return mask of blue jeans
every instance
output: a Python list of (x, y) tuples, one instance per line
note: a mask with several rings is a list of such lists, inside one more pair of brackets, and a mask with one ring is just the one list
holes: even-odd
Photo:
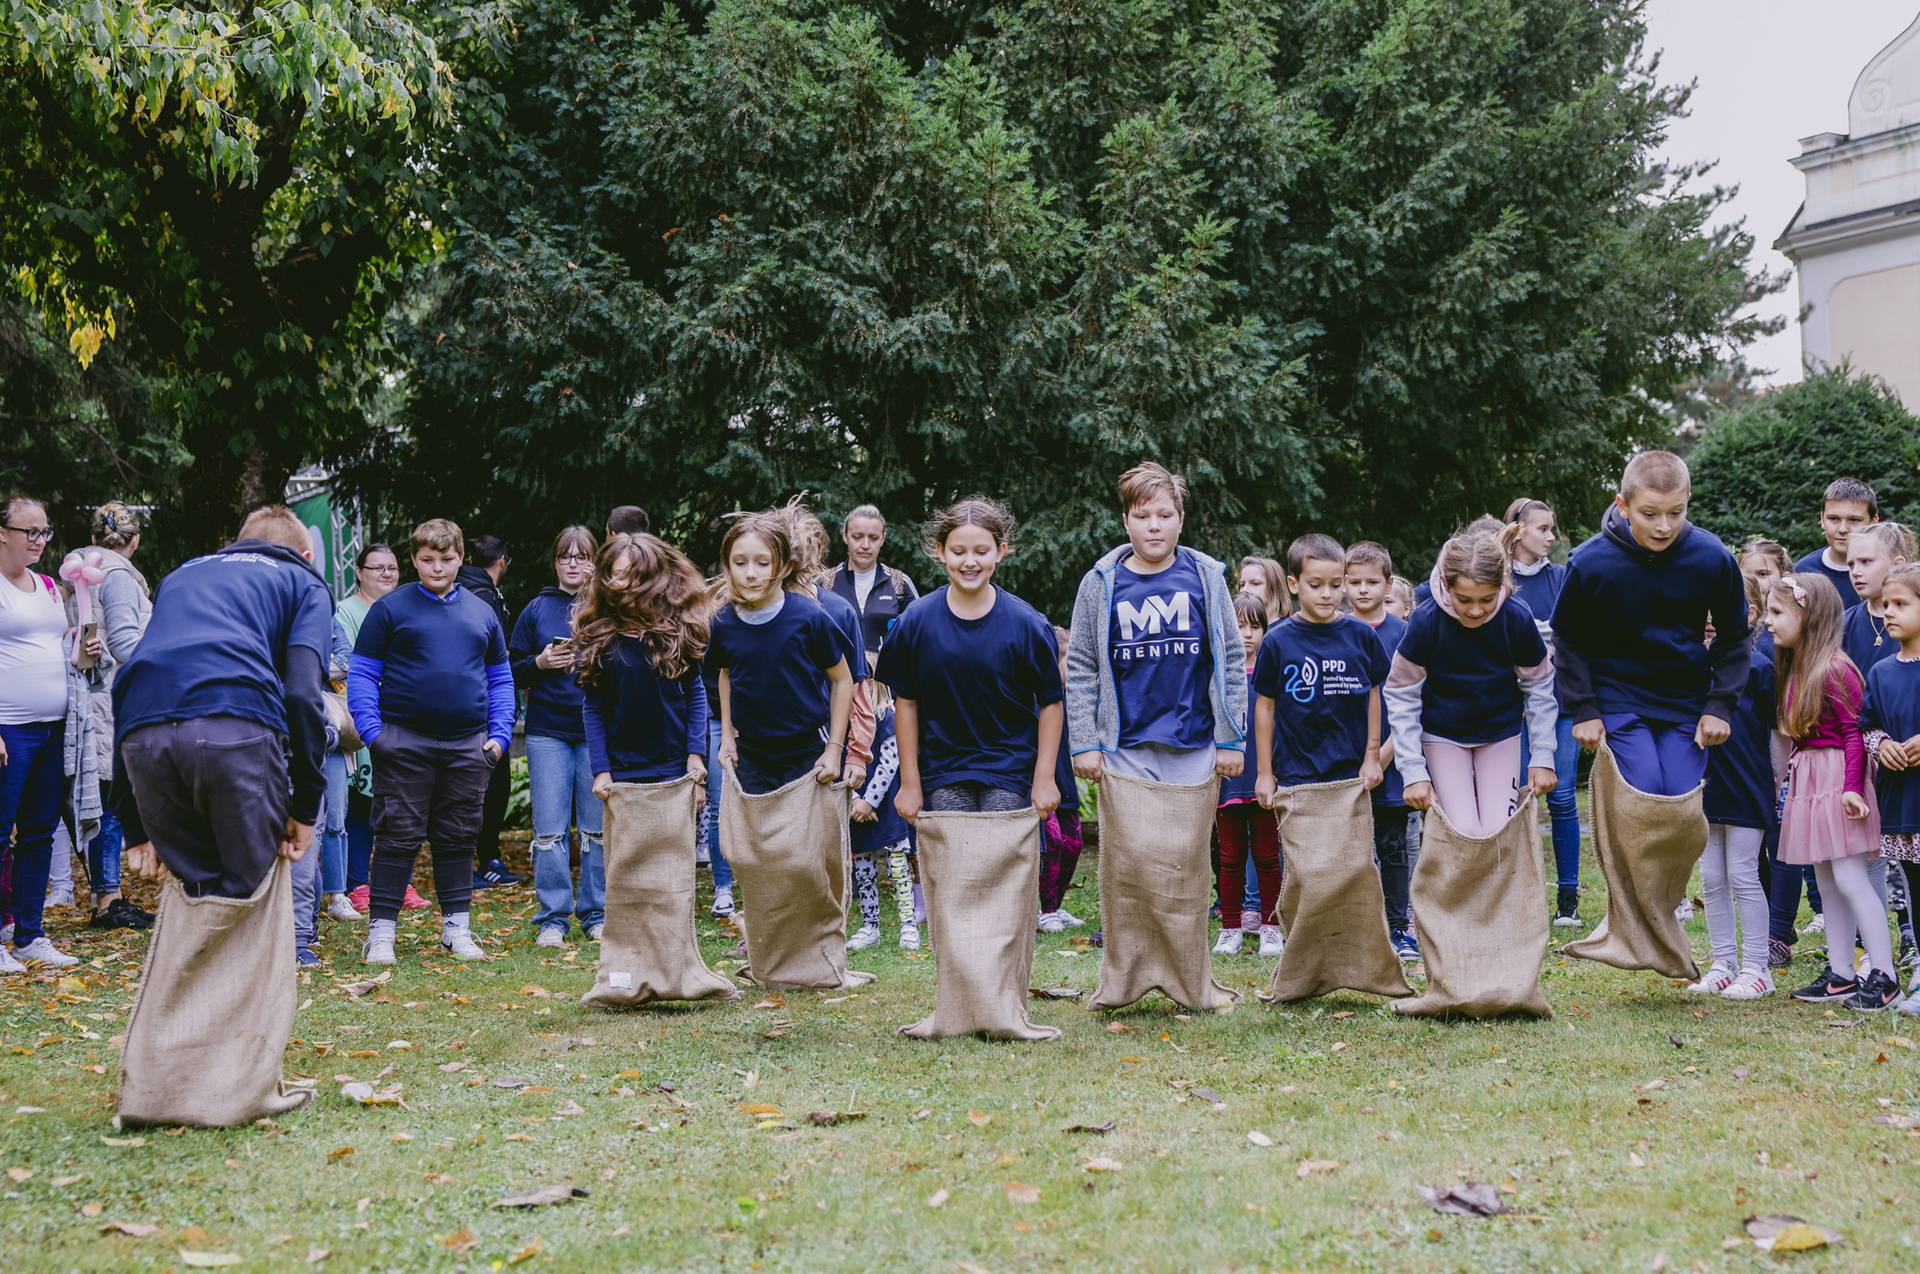
[(702, 815), (705, 827), (714, 886), (716, 890), (733, 888), (734, 878), (730, 865), (720, 849), (719, 814), (721, 797), (724, 787), (724, 775), (722, 767), (713, 760), (718, 756), (720, 745), (720, 726), (716, 719), (710, 721), (708, 759), (708, 800)]
[(1610, 747), (1625, 781), (1637, 790), (1653, 795), (1676, 796), (1692, 792), (1705, 779), (1706, 753), (1695, 742), (1696, 723), (1679, 724), (1655, 721), (1631, 714), (1603, 714), (1602, 720)]
[(0, 741), (4, 741), (8, 762), (0, 768), (0, 861), (8, 864), (6, 892), (15, 924), (14, 945), (21, 948), (43, 936), (42, 922), (51, 863), (54, 829), (59, 820), (64, 781), (63, 754), (64, 720), (16, 725), (0, 724)]
[[(530, 849), (538, 908), (533, 922), (536, 928), (567, 927), (570, 916), (577, 917), (583, 929), (603, 921), (605, 906), (605, 868), (602, 829), (603, 804), (592, 792), (594, 776), (586, 744), (531, 734), (525, 740), (534, 834)], [(581, 834), (580, 877), (577, 895), (571, 877), (567, 839), (569, 829), (577, 825)]]
[(316, 842), (300, 860), (292, 864), (290, 869), (295, 948), (313, 948), (317, 940), (321, 868), (319, 838), (316, 834)]
[[(1579, 880), (1581, 835), (1577, 803), (1577, 785), (1579, 750), (1573, 736), (1573, 719), (1570, 713), (1562, 713), (1557, 717), (1555, 749), (1556, 784), (1546, 801), (1549, 816), (1558, 885), (1562, 892), (1576, 888)], [(1530, 746), (1527, 734), (1522, 731), (1522, 771), (1530, 767)]]
[(90, 892), (97, 898), (101, 895), (118, 892), (120, 888), (123, 841), (121, 828), (113, 809), (104, 805), (97, 833), (87, 846), (86, 856)]
[(347, 758), (343, 753), (331, 752), (325, 757), (324, 770), (327, 782), (318, 837), (320, 891), (327, 894), (343, 894), (347, 887), (347, 843), (346, 822), (348, 798), (348, 779)]

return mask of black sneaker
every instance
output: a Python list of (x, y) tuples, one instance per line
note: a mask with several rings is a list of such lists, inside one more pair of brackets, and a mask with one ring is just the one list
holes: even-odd
[(1793, 959), (1793, 947), (1789, 942), (1776, 938), (1770, 938), (1768, 964), (1770, 969), (1782, 969), (1790, 967)]
[(1809, 985), (1792, 992), (1791, 999), (1803, 1002), (1829, 1002), (1850, 1000), (1861, 988), (1859, 982), (1855, 979), (1835, 974), (1829, 970), (1823, 972), (1822, 977)]
[(1856, 993), (1847, 1000), (1846, 1006), (1851, 1009), (1864, 1012), (1881, 1012), (1895, 1004), (1901, 997), (1901, 990), (1897, 981), (1888, 974), (1879, 970), (1872, 970)]
[(153, 922), (153, 915), (135, 907), (123, 898), (116, 898), (104, 908), (95, 913), (88, 923), (90, 928), (101, 930), (129, 929), (142, 930), (150, 928)]
[(524, 883), (524, 878), (509, 871), (501, 860), (495, 858), (476, 874), (473, 885), (475, 889), (511, 886)]

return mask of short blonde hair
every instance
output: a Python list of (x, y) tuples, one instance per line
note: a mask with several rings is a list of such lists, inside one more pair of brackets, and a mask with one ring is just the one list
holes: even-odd
[(1665, 493), (1674, 492), (1691, 492), (1690, 472), (1684, 459), (1673, 453), (1665, 451), (1647, 451), (1634, 456), (1625, 467), (1620, 486), (1620, 494), (1623, 499), (1631, 498), (1636, 492), (1643, 490)]
[(449, 552), (464, 557), (465, 551), (464, 538), (460, 527), (449, 519), (435, 518), (423, 522), (415, 527), (410, 538), (410, 555), (426, 550)]
[(311, 534), (305, 524), (286, 504), (269, 504), (258, 507), (250, 512), (240, 528), (238, 539), (257, 539), (301, 552), (311, 551), (313, 545)]
[(1862, 539), (1876, 543), (1891, 557), (1913, 561), (1916, 557), (1916, 535), (1906, 524), (1893, 521), (1881, 521), (1866, 524), (1855, 529), (1849, 539), (1849, 544)]
[(1123, 511), (1129, 511), (1148, 500), (1161, 496), (1170, 498), (1178, 511), (1184, 514), (1184, 502), (1189, 490), (1185, 480), (1158, 463), (1147, 461), (1139, 464), (1122, 474), (1116, 484)]

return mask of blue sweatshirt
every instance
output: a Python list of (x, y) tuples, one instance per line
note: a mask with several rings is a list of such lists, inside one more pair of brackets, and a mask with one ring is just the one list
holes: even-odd
[(1568, 574), (1568, 566), (1543, 560), (1532, 573), (1524, 573), (1516, 563), (1512, 572), (1514, 595), (1524, 602), (1535, 620), (1549, 626)]
[[(1624, 515), (1615, 504), (1607, 509), (1601, 532), (1575, 549), (1553, 620), (1556, 682), (1561, 708), (1579, 722), (1619, 713), (1670, 725), (1693, 725), (1705, 713), (1730, 721), (1748, 677), (1750, 638), (1744, 584), (1734, 557), (1714, 535), (1689, 523), (1670, 547), (1656, 554), (1635, 543)], [(1713, 643), (1703, 644), (1709, 617), (1716, 631)]]
[(1765, 830), (1773, 828), (1777, 805), (1770, 746), (1776, 715), (1774, 648), (1768, 635), (1763, 632), (1751, 651), (1747, 680), (1734, 715), (1729, 719), (1730, 733), (1726, 743), (1706, 750), (1706, 783), (1702, 803), (1709, 823)]
[[(1863, 733), (1881, 732), (1902, 743), (1920, 734), (1920, 661), (1910, 662), (1898, 658), (1882, 660), (1868, 676), (1860, 723)], [(1920, 835), (1920, 769), (1896, 771), (1880, 766), (1875, 781), (1882, 833), (1889, 835)]]
[(370, 746), (390, 722), (440, 741), (457, 741), (483, 731), (504, 753), (511, 745), (516, 693), (503, 630), (494, 608), (457, 584), (444, 596), (436, 596), (416, 581), (396, 588), (373, 604), (359, 630), (348, 678), (348, 707), (363, 741)]
[(1846, 611), (1842, 629), (1842, 649), (1865, 678), (1876, 664), (1898, 653), (1900, 643), (1887, 634), (1884, 620), (1874, 616), (1864, 603)]
[(1828, 549), (1824, 547), (1806, 555), (1794, 563), (1794, 571), (1819, 574), (1828, 579), (1835, 587), (1844, 608), (1850, 610), (1860, 605), (1863, 600), (1853, 586), (1850, 570), (1844, 568), (1836, 569), (1828, 565), (1825, 556)]
[(660, 782), (685, 775), (689, 755), (707, 755), (709, 704), (697, 663), (672, 680), (659, 676), (644, 638), (621, 635), (608, 644), (598, 675), (585, 687), (582, 697), (582, 726), (594, 774), (609, 773), (618, 782)]
[(535, 658), (552, 640), (571, 636), (576, 597), (555, 586), (548, 586), (526, 604), (514, 625), (508, 647), (515, 682), (527, 697), (526, 733), (575, 743), (584, 742), (581, 689), (569, 670), (537, 668)]

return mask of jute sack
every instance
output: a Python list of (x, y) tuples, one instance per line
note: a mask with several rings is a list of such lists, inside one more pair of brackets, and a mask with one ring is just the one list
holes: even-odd
[(1199, 1010), (1231, 1008), (1241, 996), (1213, 981), (1209, 951), (1210, 833), (1217, 804), (1217, 779), (1197, 785), (1172, 785), (1107, 772), (1101, 779), (1099, 882), (1104, 944), (1097, 988), (1087, 1007), (1093, 1009), (1124, 1007), (1158, 989), (1184, 1008)]
[(704, 964), (695, 935), (695, 823), (701, 780), (686, 777), (660, 783), (616, 783), (605, 805), (604, 829), (606, 904), (599, 962), (592, 988), (582, 996), (582, 1005), (633, 1006), (656, 1000), (730, 999), (738, 993), (730, 981)]
[(118, 1109), (122, 1122), (216, 1127), (237, 1126), (292, 1110), (312, 1100), (312, 1090), (286, 1086), (281, 1065), (296, 1011), (290, 864), (279, 858), (249, 898), (188, 897), (171, 876), (165, 882), (120, 1061)]
[(748, 916), (741, 922), (748, 943), (749, 977), (766, 989), (836, 989), (872, 982), (873, 974), (848, 971), (845, 956), (850, 849), (848, 827), (849, 798), (845, 786), (820, 784), (808, 773), (771, 792), (755, 795), (744, 792), (735, 775), (728, 773), (720, 811), (721, 841), (747, 903)]
[(901, 1034), (922, 1039), (977, 1034), (996, 1039), (1033, 1041), (1055, 1039), (1061, 1031), (1029, 1021), (1027, 1007), (1038, 910), (1038, 863), (1041, 846), (1040, 822), (1033, 809), (1001, 813), (925, 812), (918, 818), (918, 857), (936, 963), (936, 1005), (933, 1014), (899, 1030)]
[(1375, 864), (1370, 792), (1356, 779), (1341, 782), (1299, 785), (1280, 789), (1275, 808), (1286, 859), (1280, 907), (1287, 940), (1267, 996), (1277, 1002), (1297, 1001), (1345, 988), (1389, 997), (1412, 994), (1390, 942), (1379, 875)]
[(1536, 800), (1530, 794), (1493, 836), (1470, 838), (1452, 827), (1436, 804), (1429, 812), (1411, 891), (1414, 922), (1427, 973), (1425, 993), (1391, 1003), (1396, 1012), (1412, 1015), (1488, 1017), (1512, 1013), (1546, 1017), (1553, 1015), (1539, 985), (1540, 966), (1549, 942), (1549, 919), (1544, 891)]
[(1602, 744), (1592, 768), (1592, 806), (1596, 848), (1608, 890), (1608, 911), (1591, 935), (1566, 945), (1563, 952), (1628, 970), (1648, 969), (1669, 978), (1693, 980), (1700, 976), (1686, 934), (1673, 912), (1684, 896), (1693, 867), (1704, 852), (1708, 830), (1703, 808), (1704, 784), (1681, 796), (1662, 796), (1639, 791), (1625, 781), (1609, 748)]

